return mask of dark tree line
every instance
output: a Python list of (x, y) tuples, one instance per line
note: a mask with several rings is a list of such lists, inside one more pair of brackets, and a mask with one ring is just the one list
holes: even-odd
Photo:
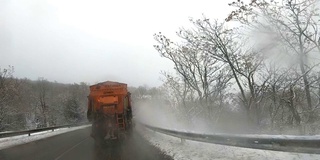
[(76, 84), (63, 84), (56, 82), (50, 82), (43, 78), (34, 81), (26, 79), (20, 79), (14, 78), (14, 68), (10, 66), (6, 68), (1, 69), (0, 74), (0, 131), (6, 131), (30, 129), (76, 123), (86, 121), (85, 113), (87, 106), (87, 96), (89, 93), (89, 89), (88, 85), (84, 83)]

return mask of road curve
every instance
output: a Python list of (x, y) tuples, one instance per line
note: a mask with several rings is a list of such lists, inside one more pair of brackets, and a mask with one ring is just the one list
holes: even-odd
[(1, 150), (0, 151), (0, 160), (74, 160), (108, 160), (106, 159), (117, 160), (171, 160), (172, 158), (162, 153), (159, 149), (155, 147), (150, 144), (136, 132), (133, 132), (131, 137), (128, 138), (123, 145), (108, 146), (102, 147), (98, 147), (94, 145), (94, 142), (90, 135), (91, 126), (86, 128), (77, 130), (40, 140), (17, 146)]

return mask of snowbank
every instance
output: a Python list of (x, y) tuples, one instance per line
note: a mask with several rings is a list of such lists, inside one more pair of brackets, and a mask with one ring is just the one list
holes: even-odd
[(214, 159), (225, 160), (285, 160), (301, 159), (306, 160), (320, 160), (320, 155), (316, 154), (311, 154), (295, 153), (275, 151), (252, 149), (237, 147), (228, 146), (213, 144), (199, 142), (193, 141), (187, 141), (182, 144), (180, 139), (170, 136), (144, 129), (139, 128), (138, 132), (153, 145), (157, 147), (165, 153), (170, 156), (177, 160), (210, 160)]
[(55, 129), (54, 131), (48, 130), (50, 131), (46, 131), (34, 133), (29, 136), (27, 134), (25, 135), (14, 136), (12, 137), (0, 138), (0, 150), (18, 145), (27, 143), (38, 140), (46, 138), (57, 135), (68, 132), (84, 128), (91, 126), (92, 125), (83, 125), (85, 126), (81, 126), (69, 128), (65, 128)]

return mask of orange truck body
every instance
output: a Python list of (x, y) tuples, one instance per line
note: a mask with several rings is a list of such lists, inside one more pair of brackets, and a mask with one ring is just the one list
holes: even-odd
[(90, 86), (90, 93), (88, 97), (88, 110), (87, 114), (88, 120), (92, 122), (92, 132), (91, 136), (96, 139), (118, 139), (124, 137), (127, 131), (131, 128), (131, 124), (132, 112), (131, 105), (130, 94), (127, 89), (127, 84), (123, 83), (107, 81)]

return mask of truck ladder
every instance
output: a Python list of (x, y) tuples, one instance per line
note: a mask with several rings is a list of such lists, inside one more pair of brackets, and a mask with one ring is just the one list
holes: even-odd
[(125, 129), (125, 122), (123, 114), (117, 114), (117, 123), (119, 130), (124, 131)]
[(117, 114), (117, 122), (119, 134), (118, 133), (119, 139), (126, 139), (125, 129), (126, 125), (125, 127), (125, 121), (124, 117), (125, 118), (123, 114)]

